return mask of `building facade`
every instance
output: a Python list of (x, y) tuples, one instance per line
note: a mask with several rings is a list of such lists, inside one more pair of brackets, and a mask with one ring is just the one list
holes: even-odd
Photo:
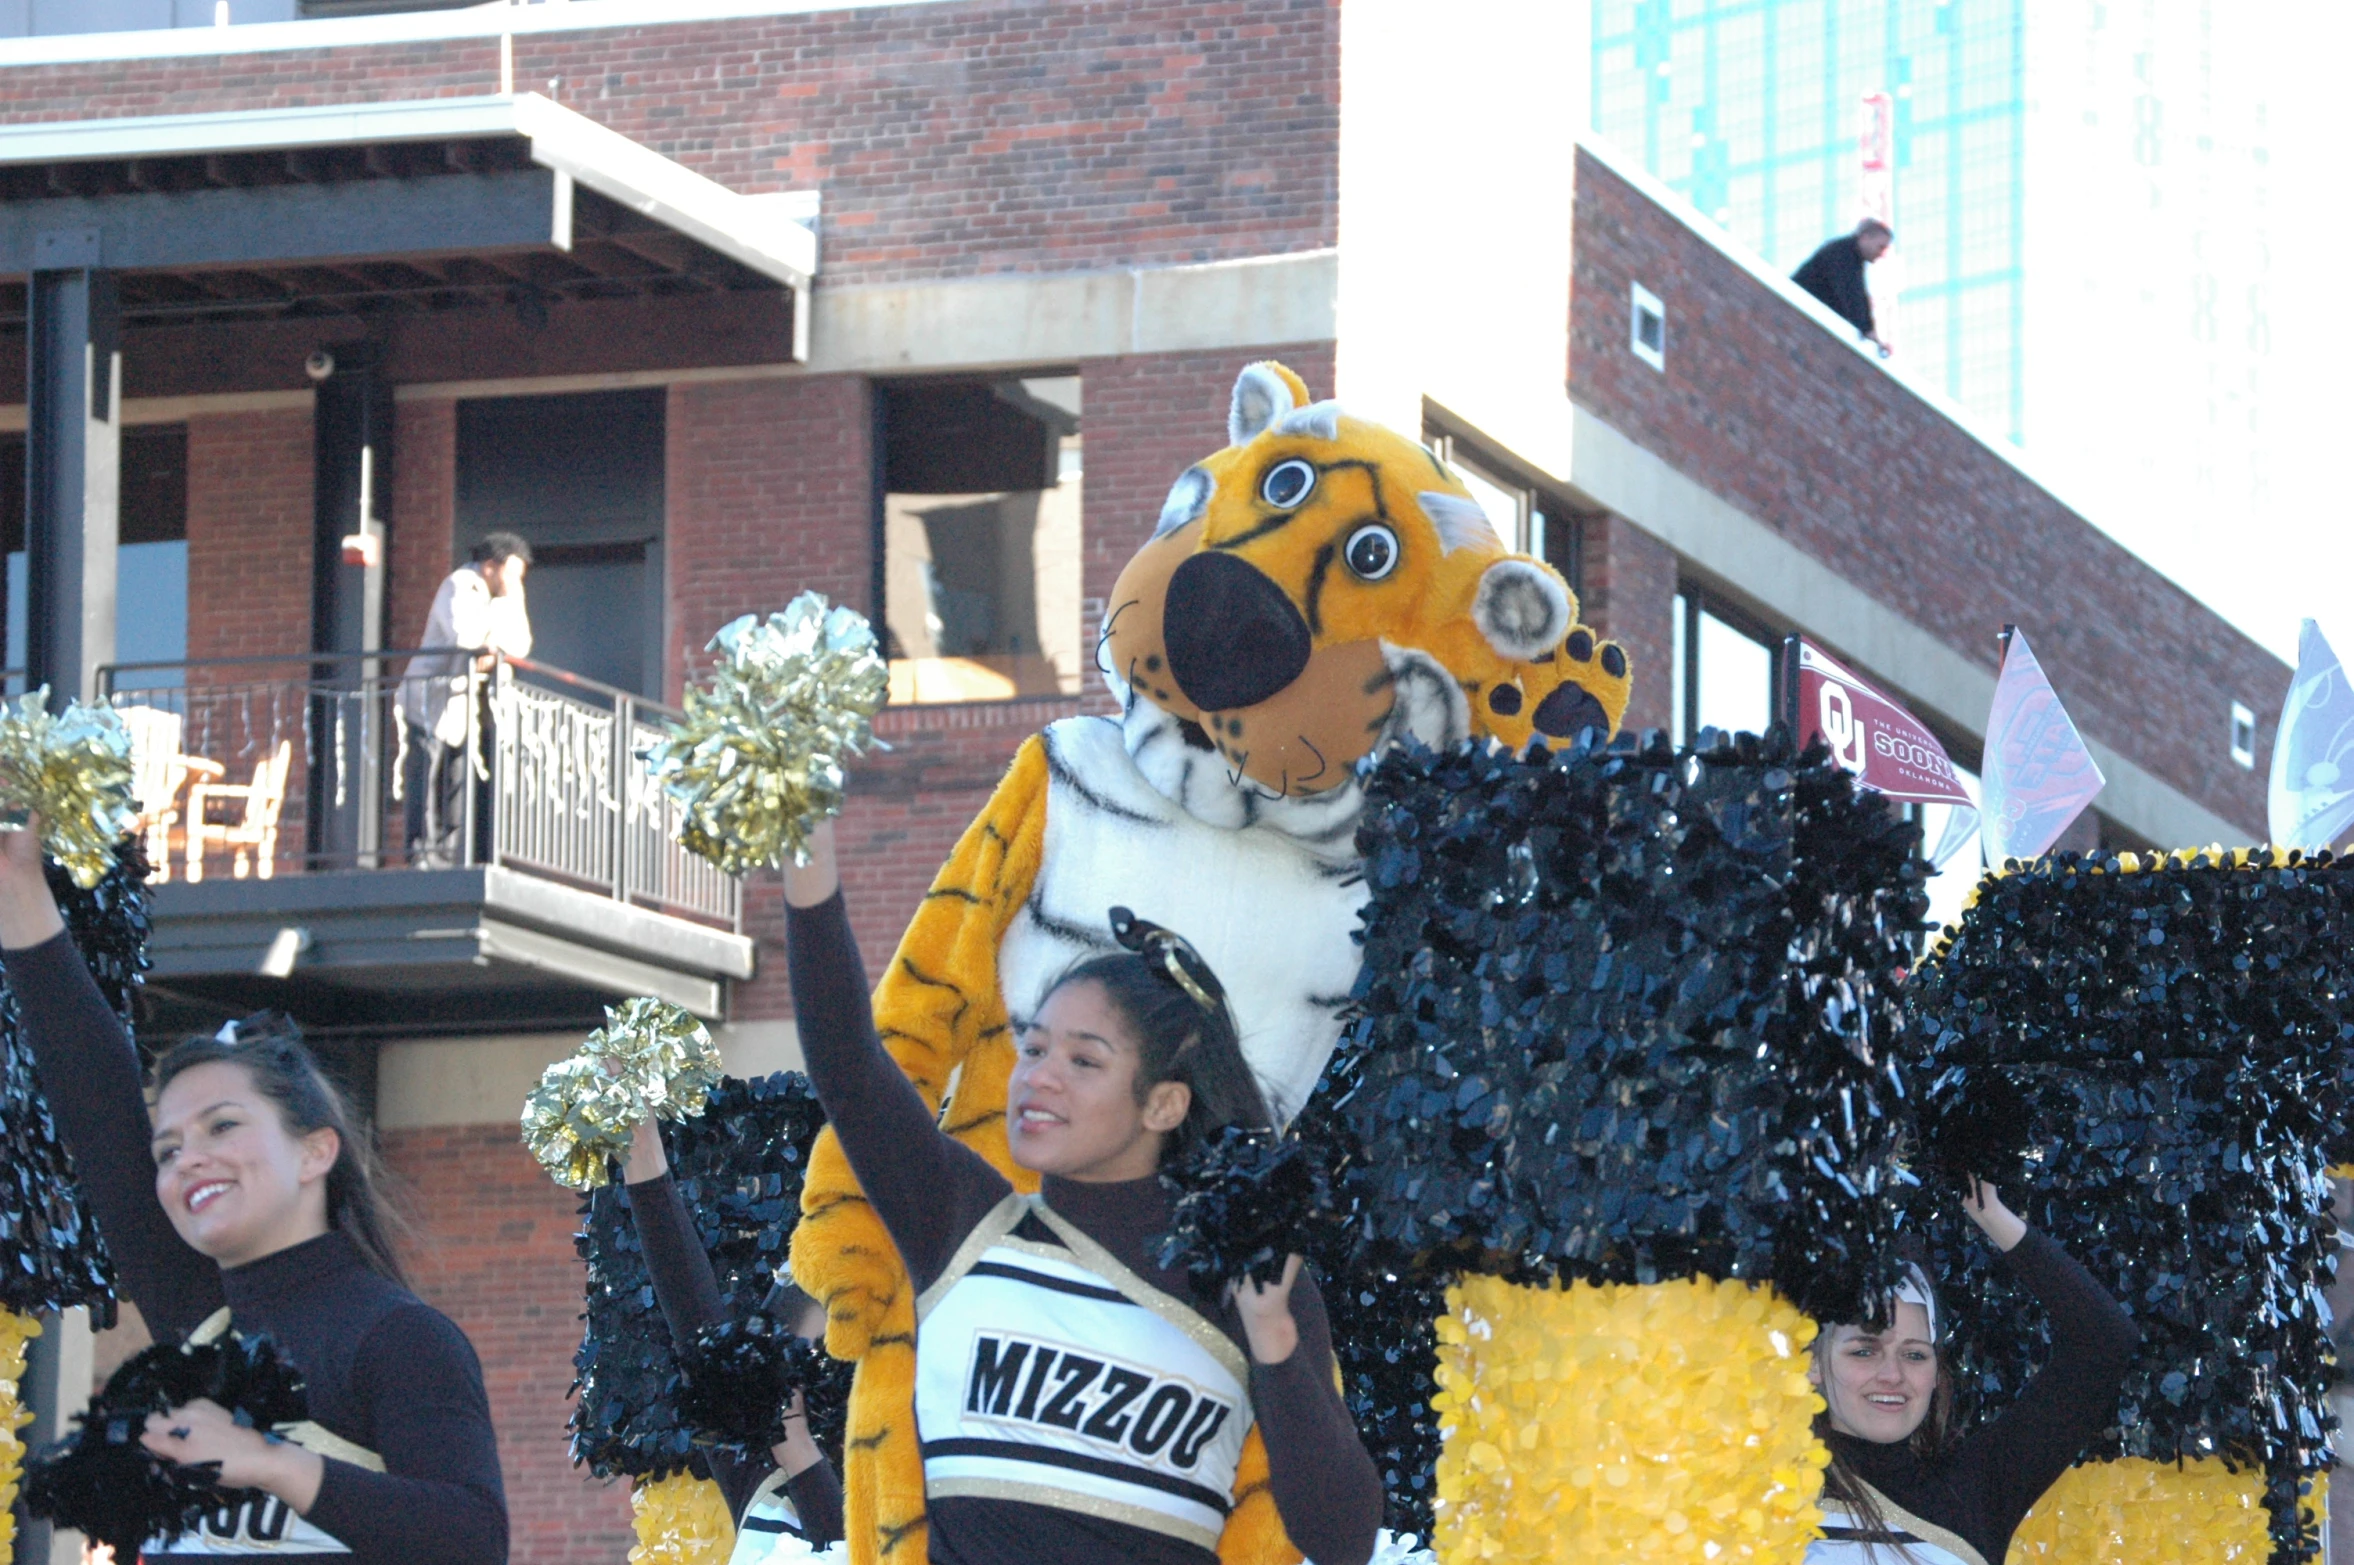
[[(574, 1204), (520, 1149), (514, 1121), (524, 1089), (621, 995), (666, 992), (711, 1017), (739, 1073), (793, 1062), (775, 877), (698, 882), (634, 811), (616, 741), (676, 699), (714, 629), (812, 588), (870, 611), (892, 641), (894, 698), (843, 825), (845, 878), (869, 964), (879, 967), (940, 863), (1028, 733), (1104, 703), (1089, 666), (1107, 594), (1181, 469), (1220, 444), (1235, 372), (1273, 356), (1360, 411), (1445, 444), (1509, 534), (1556, 562), (1635, 665), (1634, 727), (1761, 724), (1777, 640), (1804, 631), (1905, 700), (1972, 763), (2003, 623), (2025, 625), (2112, 781), (2074, 841), (2171, 845), (2262, 836), (2262, 769), (2288, 670), (2064, 505), (2012, 451), (1891, 375), (1781, 273), (1582, 129), (1589, 40), (1574, 7), (1492, 0), (1438, 33), (1410, 0), (929, 1), (840, 9), (786, 0), (585, 1), (0, 43), (0, 237), (92, 230), (90, 251), (25, 250), (0, 288), (0, 365), (26, 364), (26, 321), (93, 274), (120, 304), (114, 435), (58, 427), (56, 367), (0, 368), (0, 425), (32, 468), (42, 439), (113, 453), (119, 501), (24, 481), (25, 578), (52, 584), (66, 499), (79, 558), (113, 563), (111, 648), (83, 613), (77, 665), (35, 597), (9, 615), (36, 667), (78, 667), (240, 788), (279, 768), (269, 843), (245, 802), (164, 832), (152, 1035), (270, 1002), (293, 1009), (352, 1082), (416, 1203), (421, 1287), (472, 1336), (490, 1376), (521, 1562), (621, 1558), (628, 1500), (571, 1468), (562, 1438), (579, 1303)], [(495, 722), (488, 836), (457, 868), (415, 869), (393, 651), (417, 646), (434, 588), (486, 531), (532, 536), (535, 654)], [(118, 248), (117, 216), (215, 205), (338, 220), (171, 228), (176, 248)], [(1455, 93), (1496, 105), (1488, 118), (1396, 113)], [(2250, 766), (2232, 757), (2233, 704), (2259, 714)], [(178, 603), (177, 655), (149, 651)]]

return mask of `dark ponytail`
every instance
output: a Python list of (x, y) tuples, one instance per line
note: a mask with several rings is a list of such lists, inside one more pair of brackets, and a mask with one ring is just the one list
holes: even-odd
[(1125, 950), (1082, 959), (1063, 973), (1040, 1000), (1073, 983), (1095, 983), (1136, 1034), (1141, 1048), (1134, 1093), (1141, 1104), (1153, 1087), (1169, 1080), (1189, 1087), (1192, 1101), (1185, 1120), (1164, 1140), (1163, 1162), (1174, 1160), (1230, 1125), (1273, 1129), (1274, 1119), (1260, 1084), (1241, 1050), (1237, 1027), (1220, 985), (1190, 946), (1169, 932), (1114, 908), (1113, 923)]
[(225, 1027), (220, 1035), (192, 1037), (169, 1049), (154, 1067), (154, 1090), (159, 1094), (176, 1076), (199, 1066), (221, 1062), (246, 1069), (257, 1090), (274, 1104), (288, 1133), (298, 1138), (324, 1128), (335, 1131), (340, 1150), (325, 1180), (329, 1226), (346, 1234), (371, 1270), (405, 1288), (408, 1284), (395, 1247), (407, 1227), (384, 1194), (387, 1177), (371, 1140), (358, 1130), (346, 1097), (324, 1073), (293, 1021), (278, 1012), (262, 1012)]

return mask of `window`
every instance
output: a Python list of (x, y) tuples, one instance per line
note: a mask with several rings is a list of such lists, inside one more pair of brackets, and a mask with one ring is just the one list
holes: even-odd
[(1560, 497), (1509, 475), (1509, 464), (1489, 458), (1458, 437), (1426, 429), (1425, 444), (1451, 468), (1487, 514), (1500, 539), (1513, 550), (1534, 555), (1556, 567), (1575, 594), (1581, 590), (1582, 517)]
[(1656, 295), (1638, 283), (1631, 285), (1631, 348), (1635, 357), (1663, 372), (1666, 328), (1664, 306)]
[[(185, 424), (127, 426), (121, 432), (115, 663), (182, 663), (187, 657), (187, 433)], [(24, 518), (26, 494), (24, 437), (13, 436), (0, 443), (0, 531), (6, 550), (5, 638), (8, 694), (22, 693), (27, 648), (27, 589)], [(172, 687), (184, 683), (181, 670), (174, 668), (132, 672), (117, 679), (117, 689)]]
[(1765, 634), (1726, 606), (1712, 601), (1699, 589), (1688, 587), (1675, 598), (1671, 663), (1672, 740), (1679, 746), (1693, 743), (1703, 729), (1763, 733), (1773, 720), (1777, 649)]
[(900, 705), (1078, 694), (1085, 664), (1081, 644), (1081, 390), (1077, 375), (1040, 374), (979, 381), (889, 382), (877, 387), (884, 456), (880, 590), (891, 671), (891, 701)]
[(2231, 753), (2233, 761), (2244, 769), (2253, 769), (2255, 765), (2257, 733), (2255, 712), (2245, 704), (2236, 701), (2231, 704)]

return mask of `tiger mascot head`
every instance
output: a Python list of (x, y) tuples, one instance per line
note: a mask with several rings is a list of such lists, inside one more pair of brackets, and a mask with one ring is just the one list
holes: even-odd
[(1232, 391), (1228, 446), (1186, 470), (1174, 484), (1151, 539), (1121, 573), (1108, 607), (1097, 659), (1125, 710), (1129, 750), (1157, 787), (1197, 815), (1243, 824), (1270, 807), (1333, 805), (1355, 791), (1356, 763), (1392, 739), (1411, 737), (1437, 748), (1480, 736), (1520, 749), (1536, 738), (1556, 746), (1589, 729), (1615, 733), (1631, 690), (1626, 654), (1579, 624), (1576, 598), (1550, 564), (1508, 550), (1462, 482), (1436, 455), (1392, 431), (1313, 400), (1297, 374), (1272, 360), (1247, 366)]

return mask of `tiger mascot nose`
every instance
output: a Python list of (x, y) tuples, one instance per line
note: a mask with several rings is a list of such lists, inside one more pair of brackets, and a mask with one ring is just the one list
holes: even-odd
[(1288, 688), (1306, 669), (1313, 649), (1310, 628), (1287, 594), (1259, 569), (1227, 553), (1205, 552), (1190, 557), (1172, 573), (1165, 593), (1164, 630), (1169, 671), (1188, 700), (1206, 713), (1251, 708)]

